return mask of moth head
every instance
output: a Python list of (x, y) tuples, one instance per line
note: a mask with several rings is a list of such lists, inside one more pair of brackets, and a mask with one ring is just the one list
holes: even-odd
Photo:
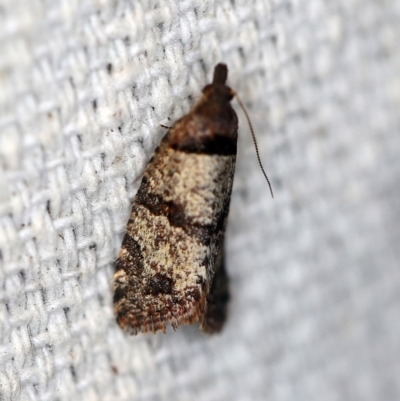
[(235, 95), (235, 93), (232, 89), (227, 86), (223, 84), (216, 84), (212, 83), (214, 84), (209, 84), (204, 87), (202, 91), (202, 92), (207, 99), (212, 100), (221, 100), (226, 101), (228, 102), (232, 100)]

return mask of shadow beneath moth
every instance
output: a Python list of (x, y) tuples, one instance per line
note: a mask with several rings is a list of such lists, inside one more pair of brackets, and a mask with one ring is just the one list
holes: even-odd
[[(236, 93), (226, 85), (228, 70), (225, 64), (215, 66), (213, 82), (203, 88), (203, 96), (190, 112), (171, 127), (157, 148), (145, 171), (141, 184), (135, 198), (114, 274), (114, 306), (118, 324), (129, 333), (166, 331), (168, 322), (175, 330), (178, 326), (199, 322), (202, 331), (211, 334), (221, 331), (226, 319), (229, 296), (228, 280), (224, 263), (224, 237), (234, 176), (237, 148), (238, 118), (230, 103)], [(261, 164), (256, 144), (256, 151), (263, 173), (269, 181)], [(248, 120), (248, 115), (239, 100)], [(254, 141), (254, 134), (249, 121)]]

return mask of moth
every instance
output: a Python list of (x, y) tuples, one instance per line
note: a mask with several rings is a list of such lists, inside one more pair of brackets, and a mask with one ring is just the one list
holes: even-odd
[[(190, 324), (198, 321), (203, 332), (212, 334), (221, 330), (226, 319), (229, 296), (228, 280), (224, 263), (224, 237), (234, 176), (237, 148), (238, 118), (230, 103), (236, 93), (226, 83), (228, 72), (226, 64), (219, 64), (214, 68), (213, 82), (203, 88), (201, 98), (191, 111), (171, 127), (157, 148), (146, 169), (141, 184), (134, 200), (131, 214), (116, 265), (114, 277), (114, 306), (118, 324), (130, 333), (166, 331), (167, 323), (175, 329), (181, 325)], [(256, 145), (257, 156), (261, 166), (258, 150)], [(253, 140), (254, 134), (250, 123)]]

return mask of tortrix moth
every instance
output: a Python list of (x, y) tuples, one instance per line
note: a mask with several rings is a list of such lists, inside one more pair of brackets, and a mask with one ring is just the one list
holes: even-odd
[(226, 85), (228, 70), (225, 64), (215, 66), (213, 82), (202, 89), (203, 96), (190, 112), (175, 123), (169, 130), (157, 148), (145, 171), (140, 187), (135, 198), (114, 274), (114, 305), (118, 324), (129, 333), (166, 331), (166, 324), (170, 323), (173, 328), (198, 321), (203, 332), (212, 333), (220, 331), (226, 319), (229, 296), (228, 282), (224, 264), (223, 245), (234, 175), (237, 149), (238, 118), (230, 103), (235, 95), (234, 91)]

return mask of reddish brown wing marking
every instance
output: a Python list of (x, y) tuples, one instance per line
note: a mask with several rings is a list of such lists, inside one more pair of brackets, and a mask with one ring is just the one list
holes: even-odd
[(222, 247), (232, 187), (235, 166), (238, 122), (237, 117), (230, 104), (234, 92), (225, 85), (227, 77), (227, 67), (221, 63), (215, 67), (213, 83), (203, 88), (203, 97), (189, 114), (176, 122), (166, 135), (146, 169), (141, 185), (135, 199), (114, 275), (114, 303), (117, 320), (121, 327), (132, 333), (165, 331), (167, 322), (175, 329), (179, 326), (199, 321), (203, 331), (210, 333), (221, 329), (226, 316), (226, 305), (229, 297), (225, 270), (223, 264)]

